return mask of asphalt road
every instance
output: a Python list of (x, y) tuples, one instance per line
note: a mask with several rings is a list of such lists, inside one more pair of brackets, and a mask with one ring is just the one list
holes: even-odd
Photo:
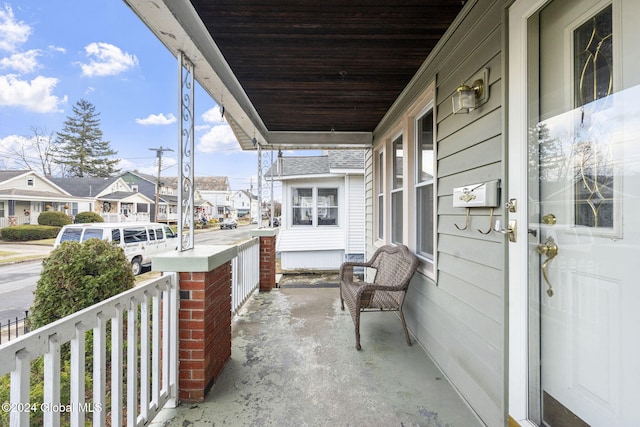
[[(8, 319), (15, 321), (16, 316), (21, 319), (25, 316), (25, 310), (29, 310), (33, 302), (33, 293), (36, 288), (36, 284), (40, 276), (42, 265), (41, 261), (32, 261), (0, 266), (0, 324), (5, 325)], [(236, 244), (249, 239), (251, 230), (259, 228), (255, 223), (230, 230), (215, 230), (199, 232), (194, 236), (195, 244), (227, 245)], [(20, 247), (24, 246), (24, 250), (33, 250), (33, 246), (13, 245), (12, 250), (19, 251)]]
[(2, 325), (6, 324), (8, 319), (15, 321), (16, 316), (21, 319), (25, 317), (25, 310), (29, 309), (33, 302), (33, 296), (42, 266), (40, 261), (27, 262), (9, 265), (0, 267), (0, 321)]

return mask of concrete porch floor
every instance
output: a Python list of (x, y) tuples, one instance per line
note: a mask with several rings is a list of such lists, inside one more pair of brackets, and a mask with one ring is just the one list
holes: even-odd
[(339, 289), (333, 287), (284, 287), (265, 293), (255, 293), (233, 320), (232, 356), (204, 402), (195, 404), (184, 403), (176, 409), (164, 409), (150, 426), (178, 426), (451, 426), (480, 426), (480, 422), (417, 343), (409, 347), (406, 343), (400, 320), (395, 313), (364, 313), (361, 317), (361, 351), (356, 351), (353, 323), (348, 312), (340, 309)]

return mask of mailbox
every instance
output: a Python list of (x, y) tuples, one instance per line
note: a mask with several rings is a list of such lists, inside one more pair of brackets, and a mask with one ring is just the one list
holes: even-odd
[(453, 188), (453, 207), (471, 208), (472, 207), (497, 207), (499, 204), (499, 194), (500, 188), (499, 186), (500, 180), (494, 180), (485, 182), (467, 185), (462, 187)]

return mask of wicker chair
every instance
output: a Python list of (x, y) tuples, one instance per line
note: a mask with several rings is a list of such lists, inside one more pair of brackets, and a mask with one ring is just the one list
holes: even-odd
[[(361, 351), (360, 338), (360, 313), (364, 311), (398, 311), (401, 319), (408, 345), (411, 346), (411, 342), (402, 310), (403, 303), (409, 283), (418, 266), (418, 260), (405, 245), (395, 246), (388, 245), (379, 248), (368, 262), (361, 263), (355, 262), (344, 262), (340, 268), (340, 285), (341, 307), (343, 311), (346, 303), (355, 324), (356, 349)], [(354, 281), (354, 267), (363, 267), (372, 268), (376, 270), (373, 282)]]

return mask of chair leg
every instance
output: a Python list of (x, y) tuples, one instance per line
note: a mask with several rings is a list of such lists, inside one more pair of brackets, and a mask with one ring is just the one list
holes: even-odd
[(361, 350), (360, 339), (360, 333), (359, 329), (360, 319), (360, 313), (358, 310), (354, 319), (355, 327), (355, 332), (356, 346), (355, 346), (358, 351)]
[(405, 319), (403, 314), (402, 307), (401, 307), (399, 311), (405, 335), (407, 342), (407, 343), (410, 347), (412, 344), (408, 330)]

